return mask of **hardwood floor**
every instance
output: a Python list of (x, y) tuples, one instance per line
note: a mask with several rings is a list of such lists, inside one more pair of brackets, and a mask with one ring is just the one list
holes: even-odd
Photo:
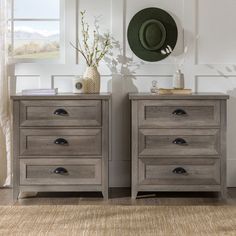
[[(102, 194), (98, 193), (38, 193), (36, 197), (31, 197), (20, 199), (14, 205), (176, 205), (180, 206), (193, 205), (236, 205), (236, 188), (228, 188), (228, 197), (225, 201), (218, 199), (217, 194), (211, 193), (158, 193), (141, 193), (135, 201), (130, 198), (130, 188), (111, 188), (108, 201), (103, 200)], [(12, 194), (12, 189), (0, 189), (0, 205), (13, 205)]]

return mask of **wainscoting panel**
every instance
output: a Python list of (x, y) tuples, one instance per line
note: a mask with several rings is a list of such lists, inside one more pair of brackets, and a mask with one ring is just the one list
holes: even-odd
[(52, 76), (52, 88), (58, 88), (58, 92), (61, 93), (68, 93), (72, 91), (73, 89), (73, 78), (76, 76)]
[(25, 75), (17, 76), (16, 74), (15, 78), (16, 84), (16, 92), (20, 92), (25, 89), (37, 89), (41, 88), (41, 83), (40, 76), (29, 75)]
[(198, 7), (196, 10), (198, 14), (197, 19), (197, 30), (199, 35), (198, 46), (198, 64), (231, 64), (235, 63), (236, 47), (236, 32), (233, 28), (233, 24), (236, 20), (235, 10), (236, 8), (236, 0), (198, 0)]

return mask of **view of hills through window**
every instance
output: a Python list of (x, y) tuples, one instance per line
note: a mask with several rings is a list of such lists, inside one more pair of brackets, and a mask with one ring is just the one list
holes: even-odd
[(9, 44), (9, 53), (16, 58), (41, 59), (51, 59), (59, 57), (60, 45), (60, 0), (39, 0), (14, 0), (14, 10), (13, 17), (9, 23), (10, 34), (9, 35), (11, 39), (11, 44)]

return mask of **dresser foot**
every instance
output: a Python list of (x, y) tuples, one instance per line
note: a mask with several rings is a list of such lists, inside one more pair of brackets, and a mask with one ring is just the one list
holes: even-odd
[(134, 201), (137, 197), (138, 191), (132, 189), (131, 199), (132, 198)]
[(19, 191), (18, 189), (13, 189), (13, 203), (17, 202), (17, 201), (19, 197), (20, 192)]
[(219, 192), (218, 196), (219, 200), (223, 201), (227, 200), (227, 190), (225, 190), (220, 192)]
[(104, 190), (106, 191), (102, 191), (103, 197), (104, 200), (108, 200), (109, 198), (109, 194), (108, 190)]
[(20, 192), (18, 198), (19, 199), (27, 198), (36, 197), (37, 193), (38, 192)]

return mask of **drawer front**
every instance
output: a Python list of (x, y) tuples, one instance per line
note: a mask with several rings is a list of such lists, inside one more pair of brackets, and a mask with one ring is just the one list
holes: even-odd
[(185, 127), (189, 127), (193, 126), (197, 127), (202, 126), (220, 126), (220, 101), (204, 100), (195, 101), (191, 100), (173, 100), (157, 101), (145, 100), (143, 101), (139, 101), (139, 125), (142, 127), (178, 127), (180, 126)]
[(69, 185), (84, 185), (82, 184), (91, 185), (95, 185), (101, 184), (101, 159), (56, 159), (52, 160), (44, 159), (20, 159), (20, 184), (23, 185)]
[(20, 125), (23, 126), (101, 126), (101, 100), (79, 100), (57, 101), (48, 101), (20, 101)]
[(102, 139), (101, 137), (102, 133), (101, 129), (20, 129), (20, 155), (23, 156), (68, 156), (66, 155), (75, 156), (102, 156), (102, 149), (101, 147), (102, 143)]
[(219, 129), (139, 129), (139, 156), (198, 156), (204, 155), (211, 156), (220, 155), (219, 144)]
[(190, 159), (161, 159), (163, 160), (155, 159), (139, 159), (139, 184), (157, 185), (220, 185), (220, 159)]

